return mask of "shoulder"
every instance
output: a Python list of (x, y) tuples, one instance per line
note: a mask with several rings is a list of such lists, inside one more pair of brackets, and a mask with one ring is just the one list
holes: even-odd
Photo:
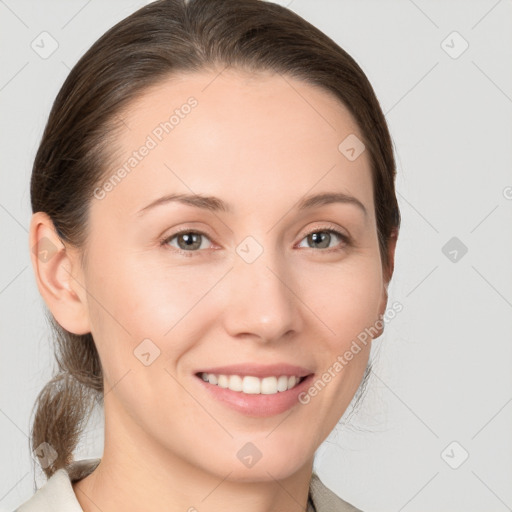
[(72, 486), (72, 482), (79, 480), (93, 471), (99, 463), (101, 459), (84, 459), (86, 460), (75, 461), (65, 468), (59, 469), (47, 480), (45, 484), (36, 491), (34, 495), (18, 507), (14, 512), (83, 512), (77, 499)]
[(310, 496), (314, 506), (314, 512), (362, 512), (362, 511), (342, 499), (324, 485), (317, 474), (313, 471), (310, 483)]

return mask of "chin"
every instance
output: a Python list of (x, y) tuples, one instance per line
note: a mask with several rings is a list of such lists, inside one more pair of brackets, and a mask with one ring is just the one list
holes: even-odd
[(220, 474), (224, 475), (229, 472), (228, 480), (236, 482), (266, 482), (287, 479), (302, 469), (310, 461), (305, 457), (301, 457), (298, 453), (296, 457), (290, 457), (289, 452), (283, 452), (278, 455), (271, 453), (266, 457), (264, 453), (258, 460), (247, 466), (244, 463), (237, 460), (236, 463), (230, 465), (229, 470), (224, 466), (218, 468)]

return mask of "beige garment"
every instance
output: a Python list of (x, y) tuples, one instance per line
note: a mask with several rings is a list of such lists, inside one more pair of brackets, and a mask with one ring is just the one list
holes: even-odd
[[(97, 467), (101, 458), (77, 460), (68, 466), (55, 472), (40, 489), (38, 489), (32, 497), (17, 508), (14, 512), (83, 512), (71, 484), (89, 475)], [(313, 472), (310, 483), (309, 495), (307, 512), (362, 512), (358, 509), (342, 500), (322, 483), (317, 474)]]

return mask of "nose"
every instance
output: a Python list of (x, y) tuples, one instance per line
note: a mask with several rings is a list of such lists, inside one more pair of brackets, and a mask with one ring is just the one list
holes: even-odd
[(251, 338), (264, 343), (275, 342), (299, 332), (302, 327), (303, 319), (300, 307), (301, 303), (297, 295), (297, 284), (294, 280), (294, 274), (291, 268), (286, 266), (282, 260), (269, 250), (265, 250), (254, 262), (249, 263), (237, 255), (234, 261), (234, 267), (229, 274), (224, 311), (222, 315), (225, 330), (233, 337), (246, 338)]

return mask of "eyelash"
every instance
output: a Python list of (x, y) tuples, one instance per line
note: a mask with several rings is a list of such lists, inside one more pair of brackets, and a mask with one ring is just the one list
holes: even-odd
[[(338, 252), (342, 250), (346, 247), (352, 245), (352, 241), (350, 237), (331, 226), (324, 226), (308, 232), (304, 235), (300, 241), (314, 233), (324, 232), (333, 233), (343, 241), (339, 244), (341, 245), (332, 248), (318, 249), (317, 251), (330, 254), (334, 252)], [(178, 231), (167, 237), (160, 239), (160, 246), (166, 248), (170, 246), (166, 245), (173, 239), (183, 233), (191, 233), (203, 236), (209, 239), (211, 238), (205, 233), (199, 230), (195, 230), (187, 228)], [(186, 257), (192, 257), (196, 255), (193, 253), (201, 253), (201, 250), (187, 251), (173, 246), (171, 250)], [(316, 250), (313, 248), (305, 248), (307, 249)]]

